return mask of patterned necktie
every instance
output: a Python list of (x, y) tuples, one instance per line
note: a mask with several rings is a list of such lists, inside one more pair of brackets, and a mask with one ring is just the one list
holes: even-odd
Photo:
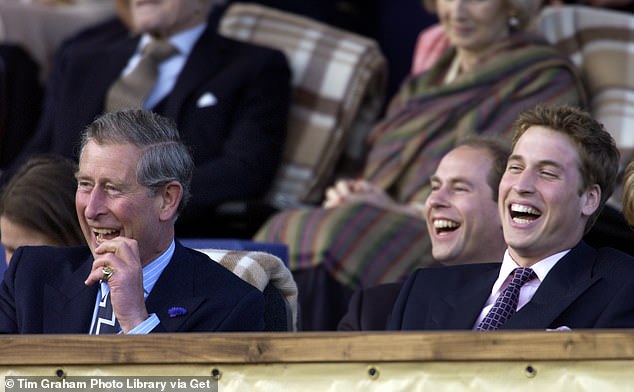
[(534, 271), (530, 268), (515, 268), (512, 280), (506, 289), (500, 295), (489, 312), (477, 327), (477, 330), (496, 330), (508, 320), (516, 311), (521, 287), (530, 280), (536, 277)]
[(167, 41), (163, 40), (153, 40), (144, 47), (140, 61), (134, 69), (128, 74), (119, 78), (110, 88), (106, 96), (105, 111), (110, 112), (128, 108), (142, 108), (146, 100), (156, 83), (158, 76), (158, 67), (160, 63), (177, 53), (177, 49)]
[(91, 334), (114, 334), (118, 333), (120, 328), (114, 314), (110, 296), (110, 292), (109, 290), (99, 303), (98, 308), (97, 318), (90, 333)]

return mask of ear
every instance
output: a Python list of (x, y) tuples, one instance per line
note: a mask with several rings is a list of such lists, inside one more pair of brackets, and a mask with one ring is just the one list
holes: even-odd
[(181, 200), (183, 196), (183, 186), (177, 181), (172, 181), (164, 185), (158, 196), (160, 196), (160, 210), (159, 219), (162, 221), (166, 221), (173, 220), (177, 212)]
[(598, 184), (594, 184), (593, 186), (583, 192), (582, 197), (582, 206), (581, 211), (584, 216), (590, 216), (596, 211), (599, 206), (601, 199), (601, 189)]

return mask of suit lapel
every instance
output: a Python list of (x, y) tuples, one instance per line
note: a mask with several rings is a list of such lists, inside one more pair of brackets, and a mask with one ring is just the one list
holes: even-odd
[(99, 285), (95, 284), (89, 287), (83, 283), (90, 272), (92, 265), (92, 256), (84, 262), (60, 285), (55, 285), (55, 281), (46, 285), (44, 290), (45, 294), (43, 301), (44, 313), (43, 320), (43, 333), (88, 333), (92, 317)]
[(593, 265), (596, 259), (596, 251), (584, 242), (574, 248), (555, 265), (541, 284), (532, 299), (505, 324), (500, 329), (544, 329), (554, 327), (552, 324), (576, 299), (601, 278), (592, 276)]
[(209, 75), (217, 73), (219, 68), (226, 62), (226, 53), (227, 42), (210, 28), (208, 26), (194, 46), (182, 70), (179, 75), (173, 90), (166, 98), (163, 115), (176, 119), (179, 117), (179, 110), (184, 107), (183, 103), (193, 92), (197, 90), (204, 81), (209, 79)]
[(83, 103), (84, 105), (91, 102), (96, 105), (91, 112), (86, 108), (82, 108), (82, 112), (97, 113), (103, 112), (106, 95), (105, 93), (114, 82), (118, 78), (136, 49), (140, 38), (138, 37), (130, 37), (117, 44), (108, 46), (103, 50), (94, 50), (79, 56), (77, 61), (83, 63), (80, 69), (88, 70), (95, 69), (95, 64), (98, 64), (98, 71), (90, 72), (85, 72), (84, 80), (81, 81), (82, 90), (79, 95), (82, 97), (94, 97), (91, 99), (85, 99)]
[(438, 303), (432, 304), (431, 314), (433, 323), (440, 329), (471, 329), (475, 322), (491, 292), (492, 287), (499, 274), (500, 265), (487, 268), (489, 270), (477, 270), (473, 272), (474, 279), (468, 284), (458, 290), (453, 291), (438, 301)]
[[(178, 331), (186, 320), (196, 311), (203, 301), (203, 297), (194, 297), (195, 271), (184, 262), (185, 258), (184, 249), (181, 244), (177, 241), (175, 251), (171, 261), (165, 268), (151, 292), (146, 301), (148, 312), (157, 314), (161, 322), (163, 328), (168, 331)], [(172, 309), (177, 309), (185, 312), (174, 312), (169, 310)]]

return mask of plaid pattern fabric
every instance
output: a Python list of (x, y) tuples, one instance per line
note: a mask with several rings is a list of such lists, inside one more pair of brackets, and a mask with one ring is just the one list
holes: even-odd
[(384, 188), (399, 202), (424, 201), (429, 193), (429, 179), (443, 156), (462, 140), (475, 135), (495, 137), (510, 143), (513, 133), (512, 125), (519, 113), (538, 104), (555, 105), (564, 104), (583, 106), (583, 87), (574, 66), (569, 60), (541, 38), (531, 35), (514, 35), (491, 46), (481, 58), (478, 68), (461, 75), (451, 83), (439, 86), (437, 81), (442, 79), (453, 61), (456, 49), (449, 48), (432, 67), (422, 74), (409, 77), (403, 84), (391, 102), (387, 114), (372, 130), (369, 141), (371, 147), (364, 170), (364, 178)]
[(569, 5), (571, 6), (546, 7), (542, 12), (536, 26), (538, 32), (572, 60), (580, 69), (589, 94), (592, 115), (602, 123), (615, 139), (622, 154), (622, 165), (625, 166), (634, 156), (634, 81), (634, 15), (596, 7)]
[(491, 309), (478, 326), (476, 330), (496, 330), (501, 326), (516, 312), (519, 299), (520, 290), (523, 285), (537, 276), (531, 268), (515, 268), (512, 280), (507, 287), (499, 296)]
[(270, 219), (255, 237), (256, 241), (287, 243), (289, 251), (289, 266), (291, 270), (304, 270), (321, 264), (340, 282), (351, 288), (371, 287), (378, 284), (405, 280), (409, 273), (417, 268), (438, 265), (431, 257), (431, 246), (425, 221), (416, 217), (362, 203), (351, 203), (328, 209), (320, 208), (299, 209), (280, 212)]
[(245, 281), (262, 291), (270, 282), (277, 288), (284, 297), (290, 309), (291, 317), (293, 321), (292, 330), (296, 332), (298, 325), (298, 304), (297, 300), (298, 292), (296, 284), (290, 271), (279, 258), (266, 252), (225, 250), (217, 249), (198, 249)]
[(378, 116), (385, 93), (386, 62), (375, 41), (309, 19), (255, 4), (237, 3), (230, 6), (222, 18), (219, 29), (222, 34), (231, 38), (278, 49), (285, 53), (293, 74), (292, 83), (293, 89), (287, 142), (282, 163), (268, 197), (269, 201), (278, 208), (288, 208), (320, 201), (326, 186), (332, 182), (335, 166), (342, 156), (350, 161), (361, 160), (367, 130)]

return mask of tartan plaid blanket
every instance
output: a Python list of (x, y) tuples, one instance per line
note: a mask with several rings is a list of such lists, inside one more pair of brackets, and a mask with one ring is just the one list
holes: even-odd
[(297, 287), (290, 271), (278, 257), (268, 253), (256, 251), (244, 251), (213, 249), (196, 249), (199, 251), (206, 254), (212, 259), (231, 271), (242, 279), (259, 289), (260, 291), (264, 291), (269, 282), (277, 288), (283, 296), (288, 304), (291, 315), (293, 321), (292, 330), (297, 332), (298, 324), (298, 292)]
[(308, 18), (255, 4), (235, 3), (224, 14), (219, 29), (220, 33), (228, 37), (278, 49), (285, 53), (292, 71), (292, 99), (290, 108), (288, 132), (283, 161), (267, 198), (271, 204), (281, 209), (314, 203), (320, 201), (326, 186), (332, 181), (336, 164), (342, 157), (348, 162), (355, 162), (361, 159), (365, 151), (365, 136), (381, 110), (385, 93), (385, 83), (387, 75), (386, 62), (375, 41), (347, 31), (335, 28)]
[(544, 8), (536, 25), (537, 31), (564, 54), (570, 58), (580, 70), (590, 101), (590, 109), (594, 117), (602, 123), (615, 139), (622, 155), (622, 168), (634, 157), (634, 14), (587, 6), (570, 5), (568, 6), (552, 6)]

